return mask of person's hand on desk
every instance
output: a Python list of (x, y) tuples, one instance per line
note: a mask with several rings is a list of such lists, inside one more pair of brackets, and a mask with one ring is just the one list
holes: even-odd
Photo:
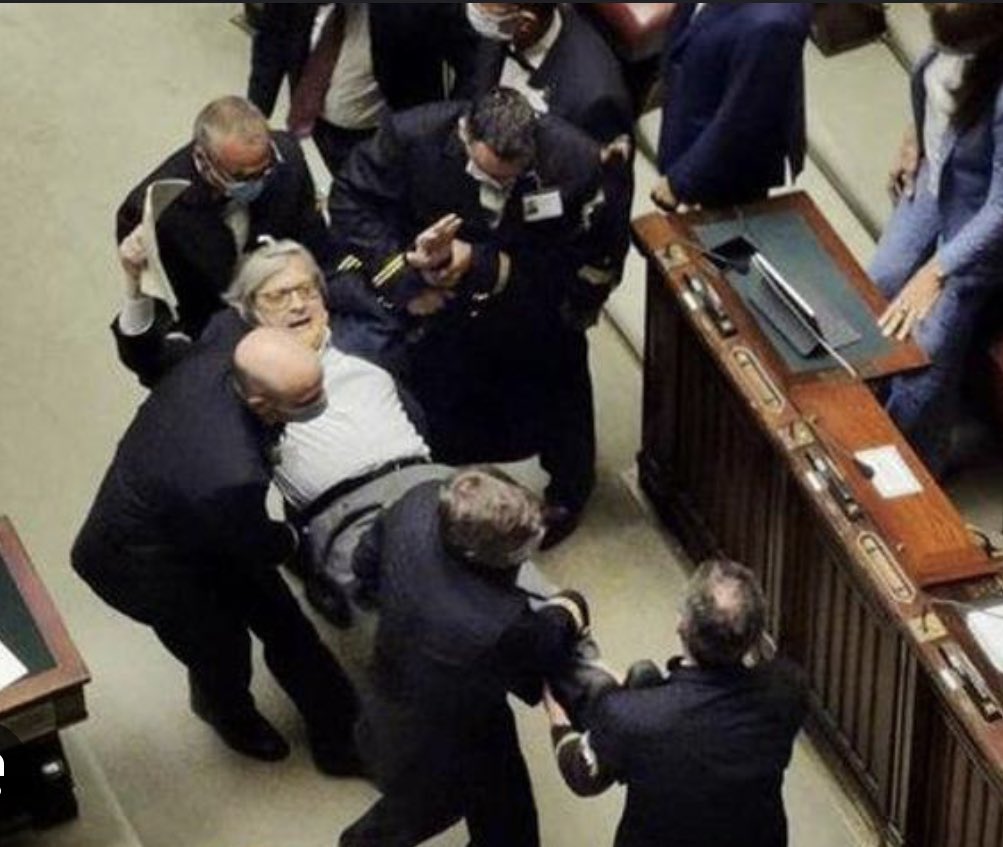
[(889, 174), (888, 191), (894, 206), (903, 198), (910, 200), (914, 197), (916, 177), (920, 164), (920, 154), (918, 142), (914, 132), (908, 131), (902, 141), (897, 160)]
[(936, 304), (943, 288), (943, 276), (938, 261), (935, 256), (913, 276), (891, 303), (879, 319), (878, 324), (884, 336), (905, 342), (911, 337), (916, 327), (930, 312)]

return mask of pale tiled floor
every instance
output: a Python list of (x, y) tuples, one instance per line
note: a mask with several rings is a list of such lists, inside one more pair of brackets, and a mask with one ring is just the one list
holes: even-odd
[[(325, 780), (311, 768), (293, 710), (263, 673), (258, 679), (261, 705), (295, 743), (293, 759), (275, 766), (256, 765), (229, 753), (187, 711), (182, 674), (147, 631), (108, 610), (75, 579), (67, 565), (68, 549), (115, 444), (142, 394), (116, 363), (107, 325), (118, 300), (118, 276), (112, 243), (112, 213), (127, 189), (186, 136), (197, 108), (216, 95), (244, 90), (248, 55), (247, 37), (227, 21), (237, 5), (62, 5), (0, 4), (0, 112), (5, 118), (0, 152), (2, 241), (0, 294), (0, 511), (11, 515), (54, 595), (95, 678), (87, 693), (92, 718), (70, 734), (87, 819), (48, 835), (20, 835), (15, 844), (101, 847), (133, 844), (126, 818), (147, 847), (249, 847), (253, 845), (332, 845), (337, 832), (371, 802), (375, 793), (362, 782)], [(597, 634), (612, 661), (621, 665), (641, 656), (662, 657), (672, 650), (676, 603), (684, 578), (677, 550), (632, 493), (632, 467), (639, 434), (640, 376), (637, 360), (607, 324), (593, 334), (600, 437), (600, 486), (581, 532), (541, 564), (553, 580), (582, 588), (593, 601)], [(609, 844), (623, 798), (616, 791), (590, 803), (574, 799), (562, 786), (552, 765), (542, 715), (519, 709), (519, 720), (538, 798), (545, 844), (560, 847)], [(815, 847), (865, 843), (842, 791), (806, 744), (800, 742), (786, 786), (794, 846)], [(636, 313), (642, 282), (635, 269), (617, 298), (624, 311)], [(465, 845), (464, 833), (455, 830), (433, 843)], [(109, 799), (106, 784), (118, 799), (120, 812)]]

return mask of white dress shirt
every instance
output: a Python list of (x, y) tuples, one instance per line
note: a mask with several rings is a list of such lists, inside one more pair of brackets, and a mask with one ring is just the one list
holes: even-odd
[[(375, 75), (372, 58), (372, 47), (368, 4), (345, 4), (345, 27), (344, 38), (326, 98), (322, 118), (341, 128), (360, 130), (372, 129), (378, 126), (380, 115), (387, 107)], [(323, 25), (334, 10), (336, 4), (327, 4), (319, 9), (314, 23), (311, 46), (315, 46)]]
[(328, 344), (321, 355), (328, 406), (324, 413), (310, 422), (288, 424), (279, 445), (279, 463), (275, 469), (275, 481), (285, 498), (299, 509), (304, 509), (337, 484), (362, 476), (390, 462), (417, 457), (428, 458), (431, 452), (406, 414), (393, 379), (386, 371), (361, 359), (347, 355)]
[(523, 94), (535, 110), (541, 114), (547, 114), (548, 108), (545, 93), (541, 90), (530, 85), (531, 72), (539, 70), (559, 37), (563, 24), (559, 9), (554, 15), (549, 28), (537, 42), (519, 53), (522, 63), (510, 54), (506, 57), (499, 82), (501, 86), (512, 88)]

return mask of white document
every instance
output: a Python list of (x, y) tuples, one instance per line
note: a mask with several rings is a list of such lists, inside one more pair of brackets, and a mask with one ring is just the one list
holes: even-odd
[(860, 462), (872, 468), (874, 472), (871, 482), (883, 499), (890, 500), (921, 493), (923, 488), (921, 483), (911, 470), (897, 447), (891, 445), (883, 447), (857, 452), (854, 457)]
[(6, 646), (1, 640), (0, 642), (0, 689), (3, 689), (25, 676), (28, 672), (26, 667)]
[(1003, 603), (971, 612), (966, 615), (966, 621), (969, 629), (983, 651), (990, 660), (998, 672), (1003, 673)]
[(164, 270), (160, 260), (156, 234), (156, 223), (162, 214), (191, 184), (188, 180), (178, 179), (166, 179), (151, 183), (146, 190), (143, 211), (141, 237), (148, 261), (140, 276), (140, 290), (142, 294), (164, 300), (175, 314), (177, 305), (176, 297)]

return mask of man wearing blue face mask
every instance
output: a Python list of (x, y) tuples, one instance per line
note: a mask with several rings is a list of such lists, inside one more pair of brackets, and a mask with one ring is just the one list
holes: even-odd
[[(294, 239), (306, 245), (325, 269), (335, 261), (332, 241), (317, 206), (314, 185), (298, 143), (287, 133), (271, 132), (263, 115), (253, 104), (239, 97), (224, 97), (210, 102), (197, 116), (192, 141), (173, 154), (131, 192), (118, 211), (116, 225), (121, 261), (129, 282), (126, 304), (112, 331), (136, 336), (156, 321), (171, 323), (176, 317), (176, 329), (193, 339), (200, 335), (212, 314), (224, 306), (220, 296), (228, 285), (240, 255), (256, 245), (261, 234)], [(177, 316), (170, 315), (166, 305), (137, 297), (137, 280), (149, 250), (135, 250), (147, 189), (152, 183), (167, 179), (184, 181), (189, 184), (157, 221), (157, 250), (162, 268), (177, 299)]]

